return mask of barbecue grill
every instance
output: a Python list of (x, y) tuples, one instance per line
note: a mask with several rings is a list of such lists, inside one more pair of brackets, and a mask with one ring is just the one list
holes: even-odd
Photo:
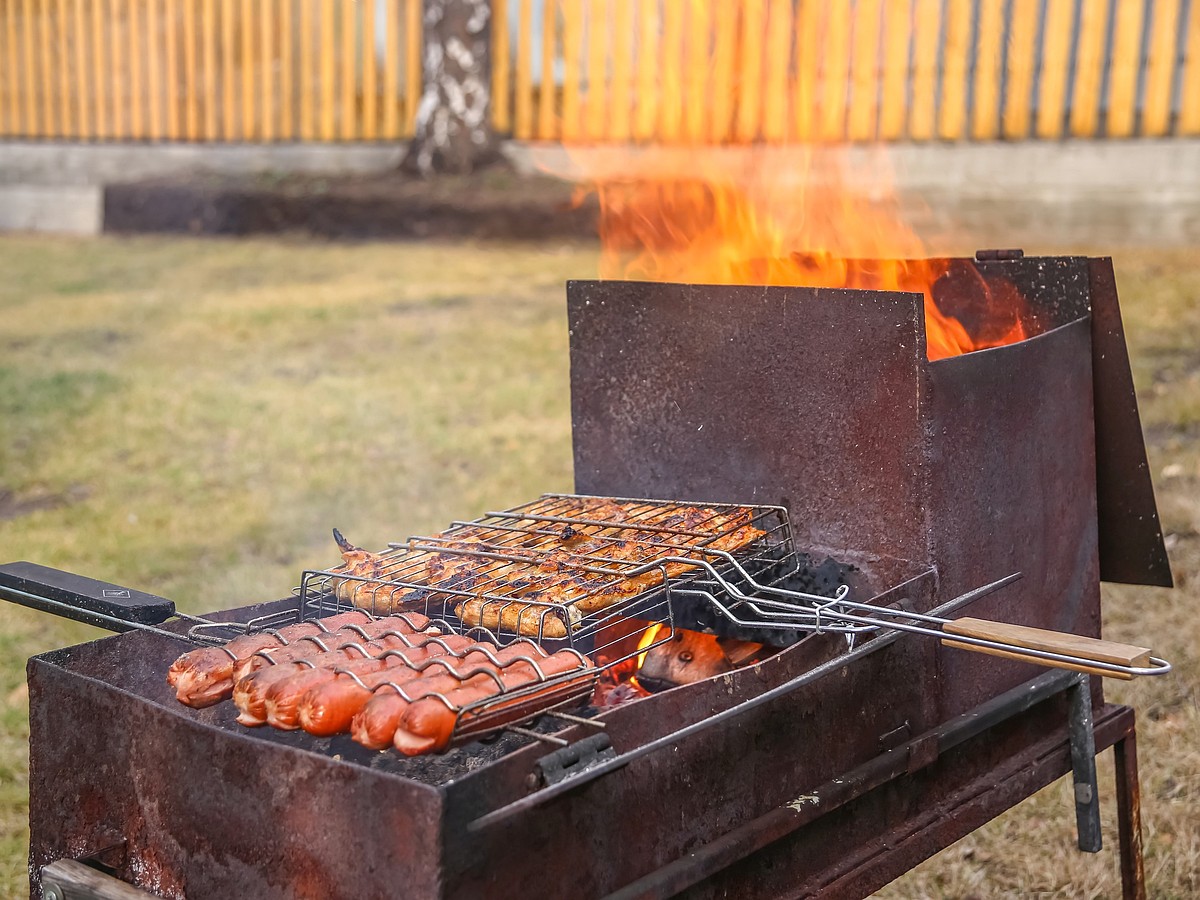
[[(130, 632), (31, 659), (31, 891), (70, 875), (62, 860), (85, 860), (157, 896), (386, 896), (400, 883), (411, 896), (557, 895), (568, 882), (579, 896), (863, 896), (1061, 775), (1073, 771), (1082, 849), (1100, 849), (1094, 753), (1117, 745), (1123, 881), (1129, 897), (1141, 891), (1133, 711), (1105, 703), (1098, 674), (1158, 674), (1167, 665), (1135, 647), (1109, 659), (1019, 630), (996, 631), (987, 621), (1099, 638), (1099, 579), (1169, 585), (1109, 260), (1034, 258), (998, 252), (948, 262), (934, 299), (971, 309), (995, 284), (1013, 285), (1024, 303), (1024, 341), (930, 363), (920, 295), (882, 291), (582, 282), (568, 285), (577, 496), (553, 495), (387, 547), (370, 577), (339, 567), (305, 571), (294, 597), (200, 618), (176, 616), (167, 601), (34, 568), (5, 566), (5, 596)], [(162, 677), (189, 640), (213, 644), (239, 633), (321, 620), (355, 602), (378, 614), (418, 611), (446, 633), (482, 628), (459, 614), (470, 599), (497, 613), (489, 635), (499, 646), (524, 639), (616, 666), (640, 652), (630, 641), (649, 624), (705, 630), (773, 644), (778, 651), (737, 671), (611, 708), (591, 708), (580, 685), (556, 694), (541, 680), (505, 702), (460, 708), (450, 752), (408, 759), (336, 738), (238, 726), (228, 703), (194, 711), (178, 704)], [(557, 546), (583, 537), (594, 551), (569, 561), (586, 585), (550, 600), (504, 574), (546, 561)], [(757, 533), (745, 547), (714, 547), (722, 533), (662, 523), (687, 507), (744, 514)], [(468, 557), (468, 575), (430, 580), (429, 561)], [(639, 552), (618, 561), (595, 548), (630, 541)], [(641, 588), (611, 603), (595, 600), (630, 578)], [(589, 501), (619, 504), (623, 518), (586, 514)], [(1042, 672), (1030, 660), (1077, 670)], [(964, 653), (957, 643), (1002, 655)], [(516, 611), (507, 634), (501, 610)]]

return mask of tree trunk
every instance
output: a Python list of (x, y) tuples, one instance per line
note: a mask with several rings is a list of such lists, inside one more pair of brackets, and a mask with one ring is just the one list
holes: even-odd
[(415, 132), (402, 165), (404, 170), (426, 176), (436, 173), (466, 174), (499, 158), (499, 142), (490, 125), (491, 97), (490, 33), (491, 0), (424, 0), (423, 90), (417, 113)]

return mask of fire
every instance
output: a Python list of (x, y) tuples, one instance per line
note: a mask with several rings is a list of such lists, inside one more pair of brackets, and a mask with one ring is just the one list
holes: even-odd
[(648, 650), (656, 639), (659, 633), (664, 627), (661, 623), (650, 626), (644, 631), (637, 645), (638, 654), (636, 657), (635, 674), (631, 676), (629, 680), (635, 684), (637, 683), (636, 676), (636, 672), (641, 670), (644, 665)]
[[(936, 285), (947, 275), (948, 261), (928, 258), (927, 246), (905, 222), (883, 150), (801, 147), (787, 148), (731, 148), (570, 149), (573, 172), (600, 200), (601, 278), (717, 284), (755, 284), (910, 291), (924, 294), (928, 357), (933, 360), (1024, 339), (1018, 308), (989, 304), (986, 327), (971, 329), (936, 303)], [(990, 296), (990, 289), (981, 282), (974, 286)]]

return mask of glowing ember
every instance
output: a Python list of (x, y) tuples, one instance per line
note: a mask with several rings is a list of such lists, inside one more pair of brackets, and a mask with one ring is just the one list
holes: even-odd
[(936, 304), (934, 285), (948, 273), (946, 260), (928, 259), (925, 244), (903, 221), (884, 151), (843, 151), (835, 148), (729, 149), (697, 147), (569, 151), (573, 171), (600, 198), (601, 278), (671, 282), (859, 288), (923, 293), (929, 358), (936, 359), (1021, 340), (1026, 336), (1016, 307), (997, 303), (989, 308), (984, 326), (971, 330)]

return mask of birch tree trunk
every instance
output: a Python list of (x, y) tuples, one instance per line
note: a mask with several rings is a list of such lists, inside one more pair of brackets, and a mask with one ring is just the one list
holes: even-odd
[(425, 176), (436, 173), (466, 174), (499, 158), (499, 141), (490, 126), (491, 94), (490, 38), (491, 0), (424, 0), (423, 90), (417, 113), (414, 135), (402, 164), (402, 169)]

